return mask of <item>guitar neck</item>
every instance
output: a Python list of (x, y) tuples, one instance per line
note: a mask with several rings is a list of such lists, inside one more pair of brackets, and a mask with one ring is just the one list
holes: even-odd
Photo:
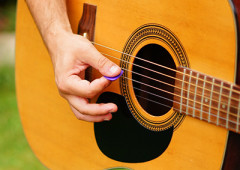
[(182, 67), (178, 67), (176, 75), (175, 83), (174, 98), (174, 103), (173, 108), (177, 111), (184, 114), (209, 122), (235, 132), (240, 133), (240, 125), (239, 127), (240, 119), (240, 87), (236, 85), (221, 80), (187, 68)]

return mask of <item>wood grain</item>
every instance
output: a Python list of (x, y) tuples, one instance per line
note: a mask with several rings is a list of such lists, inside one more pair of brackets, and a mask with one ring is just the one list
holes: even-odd
[[(143, 163), (133, 164), (118, 162), (105, 157), (98, 148), (96, 144), (92, 123), (83, 122), (76, 119), (70, 109), (67, 102), (59, 96), (54, 80), (54, 75), (50, 58), (26, 5), (24, 0), (18, 0), (16, 35), (16, 82), (18, 105), (24, 131), (30, 146), (42, 163), (50, 169), (104, 169), (112, 167), (127, 167), (140, 170), (149, 169), (191, 169), (220, 169), (225, 151), (228, 131), (202, 121), (187, 117), (173, 135), (173, 139), (165, 152), (155, 160)], [(191, 68), (212, 76), (228, 81), (233, 82), (235, 70), (236, 42), (235, 22), (232, 10), (228, 0), (218, 1), (191, 1), (187, 0), (177, 1), (161, 0), (157, 1), (151, 0), (130, 1), (124, 0), (120, 1), (98, 0), (67, 0), (68, 13), (73, 32), (77, 33), (79, 21), (83, 11), (83, 3), (89, 3), (97, 6), (97, 12), (95, 30), (95, 41), (115, 49), (121, 50), (134, 30), (140, 26), (149, 23), (158, 23), (170, 29), (180, 40), (188, 56)], [(106, 90), (120, 94), (119, 81), (115, 81)], [(121, 54), (97, 47), (100, 50), (120, 58)], [(96, 77), (102, 76), (97, 72), (93, 72)], [(151, 40), (147, 43), (162, 43)], [(112, 60), (118, 64), (119, 60)], [(173, 53), (173, 59), (177, 62)]]

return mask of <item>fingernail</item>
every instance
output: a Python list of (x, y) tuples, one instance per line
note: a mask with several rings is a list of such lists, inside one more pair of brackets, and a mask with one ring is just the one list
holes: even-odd
[(105, 117), (104, 121), (110, 121), (112, 119), (106, 118)]
[(113, 74), (118, 70), (118, 66), (115, 65), (110, 68), (110, 72)]
[(110, 121), (112, 117), (108, 118), (110, 117), (108, 117), (103, 120), (105, 121)]

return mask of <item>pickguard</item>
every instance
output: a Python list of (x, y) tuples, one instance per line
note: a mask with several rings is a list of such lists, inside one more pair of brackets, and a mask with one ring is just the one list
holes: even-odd
[(152, 131), (145, 128), (137, 122), (131, 113), (127, 105), (124, 97), (120, 95), (110, 92), (105, 92), (99, 96), (97, 103), (105, 103), (112, 102), (118, 105), (118, 111), (112, 114), (113, 116), (112, 121), (106, 121), (98, 123), (94, 123), (94, 128), (96, 140), (99, 148), (106, 156), (112, 159), (123, 162), (136, 163), (145, 162), (156, 158), (164, 152), (168, 146), (171, 140), (173, 132), (173, 127), (163, 131)]

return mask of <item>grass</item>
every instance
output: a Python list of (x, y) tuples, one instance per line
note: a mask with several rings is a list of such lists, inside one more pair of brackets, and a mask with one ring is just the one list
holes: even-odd
[[(0, 170), (37, 170), (46, 169), (39, 161), (35, 156), (31, 150), (24, 135), (20, 119), (18, 112), (15, 89), (15, 77), (14, 66), (10, 64), (6, 64), (0, 63), (0, 125)], [(0, 32), (15, 32), (16, 5), (13, 1), (5, 1), (5, 4), (0, 4)]]
[(0, 67), (0, 140), (0, 169), (6, 170), (18, 169), (16, 170), (27, 169), (46, 169), (37, 159), (32, 152), (28, 145), (25, 137), (23, 131), (21, 124), (20, 119), (18, 112), (17, 105), (15, 90), (14, 66), (5, 65)]

